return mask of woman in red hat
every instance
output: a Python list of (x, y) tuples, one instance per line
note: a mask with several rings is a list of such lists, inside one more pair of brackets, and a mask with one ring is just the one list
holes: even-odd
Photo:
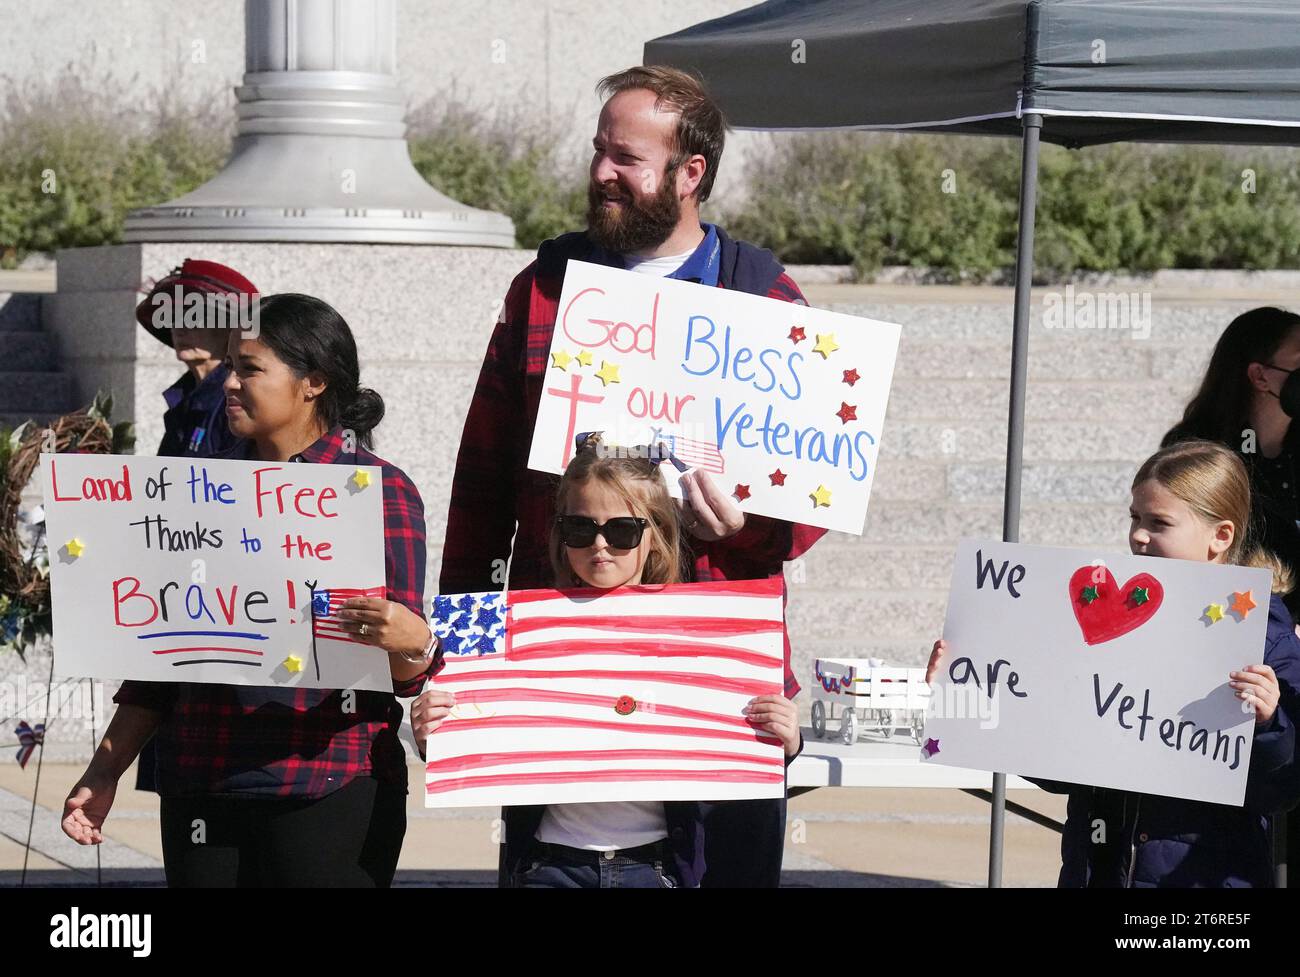
[(224, 384), (228, 371), (222, 364), (231, 330), (246, 328), (257, 287), (237, 271), (216, 262), (188, 259), (156, 284), (136, 309), (137, 321), (155, 338), (174, 349), (176, 357), (186, 368), (186, 373), (162, 393), (168, 407), (164, 415), (165, 433), (157, 453), (161, 456), (213, 457), (226, 453), (238, 439), (231, 434), (225, 414)]
[[(151, 336), (172, 348), (187, 371), (162, 393), (166, 404), (163, 438), (156, 453), (160, 456), (212, 457), (226, 454), (238, 440), (229, 430), (225, 409), (224, 383), (229, 372), (224, 363), (230, 330), (243, 324), (242, 310), (249, 309), (258, 292), (253, 284), (239, 272), (217, 262), (189, 259), (156, 283), (136, 309), (136, 319)], [(136, 789), (157, 792), (155, 744), (151, 739), (140, 752), (137, 768)]]

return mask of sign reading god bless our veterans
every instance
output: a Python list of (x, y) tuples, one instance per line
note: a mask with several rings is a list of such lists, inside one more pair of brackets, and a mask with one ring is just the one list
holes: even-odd
[(1234, 805), (1243, 804), (1254, 733), (1254, 717), (1228, 684), (1230, 672), (1263, 661), (1271, 579), (1268, 570), (1141, 556), (1119, 555), (991, 541), (962, 540), (956, 554), (944, 634), (949, 650), (934, 683), (921, 754), (929, 762)]
[(392, 691), (387, 653), (347, 636), (335, 615), (342, 601), (358, 595), (385, 596), (381, 469), (374, 467), (250, 461), (46, 453), (41, 459), (51, 577), (55, 671), (58, 676)]
[[(899, 326), (743, 293), (571, 260), (567, 267), (529, 460), (530, 469), (561, 474), (573, 455), (576, 433), (601, 429), (614, 444), (634, 446), (663, 442), (684, 465), (705, 470), (743, 511), (858, 534), (862, 533), (900, 334)], [(675, 498), (681, 495), (672, 465), (663, 470)]]
[(785, 796), (784, 751), (778, 739), (751, 726), (742, 711), (752, 697), (782, 692), (784, 655), (781, 581), (761, 580), (566, 590), (532, 590), (437, 596), (434, 601), (432, 628), (439, 639), (446, 663), (431, 685), (455, 693), (456, 705), (427, 741), (427, 807), (444, 807), (610, 801), (768, 798)]

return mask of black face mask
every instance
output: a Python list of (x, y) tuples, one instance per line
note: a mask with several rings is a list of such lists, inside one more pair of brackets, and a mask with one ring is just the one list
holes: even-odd
[(1271, 368), (1289, 374), (1278, 395), (1281, 409), (1292, 419), (1300, 417), (1300, 369), (1286, 370), (1276, 367), (1271, 364), (1264, 364)]

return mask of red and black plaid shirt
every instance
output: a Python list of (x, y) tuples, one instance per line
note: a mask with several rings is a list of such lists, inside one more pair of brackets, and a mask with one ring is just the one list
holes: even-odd
[[(394, 696), (414, 697), (436, 665), (425, 673), (407, 681), (394, 681), (394, 692), (357, 691), (347, 696), (353, 711), (345, 711), (345, 693), (339, 690), (126, 681), (113, 699), (166, 713), (157, 735), (158, 790), (161, 795), (228, 794), (311, 798), (326, 795), (358, 777), (371, 776), (407, 789), (405, 756), (397, 735), (404, 713)], [(296, 462), (381, 466), (382, 476), (387, 598), (424, 616), (423, 595), (426, 564), (425, 523), (422, 499), (412, 481), (399, 469), (358, 445), (355, 452), (345, 451), (342, 429), (337, 427), (290, 460)], [(252, 442), (236, 446), (237, 457), (246, 457)]]
[[(529, 469), (527, 461), (541, 396), (563, 280), (564, 260), (545, 262), (540, 256), (514, 279), (491, 338), (464, 427), (452, 487), (439, 590), (443, 594), (501, 590), (502, 570), (510, 560), (510, 589), (546, 588), (555, 584), (547, 550), (559, 477)], [(826, 530), (747, 513), (744, 528), (735, 536), (712, 544), (692, 538), (694, 580), (709, 581), (783, 577), (783, 562), (800, 557)], [(806, 304), (796, 283), (769, 257), (774, 275), (764, 293), (767, 297)], [(785, 693), (792, 699), (801, 689), (790, 668), (790, 642), (785, 636)], [(728, 246), (718, 287), (743, 287), (733, 276), (735, 265), (727, 261)], [(586, 260), (597, 257), (588, 246)]]

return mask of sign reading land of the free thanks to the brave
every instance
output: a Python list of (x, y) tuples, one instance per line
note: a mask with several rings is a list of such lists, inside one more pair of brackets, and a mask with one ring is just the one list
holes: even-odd
[(341, 628), (337, 612), (342, 601), (354, 596), (386, 596), (381, 469), (365, 466), (81, 454), (44, 454), (41, 459), (51, 580), (55, 671), (58, 676), (391, 691), (392, 681), (386, 652), (352, 638)]
[[(705, 471), (742, 511), (857, 534), (863, 530), (900, 334), (900, 326), (754, 295), (571, 260), (567, 266), (528, 464), (533, 470), (561, 474), (573, 455), (575, 434), (599, 430), (616, 445), (639, 446), (663, 442), (683, 464)], [(675, 469), (665, 460), (662, 468), (674, 497), (681, 497)]]

